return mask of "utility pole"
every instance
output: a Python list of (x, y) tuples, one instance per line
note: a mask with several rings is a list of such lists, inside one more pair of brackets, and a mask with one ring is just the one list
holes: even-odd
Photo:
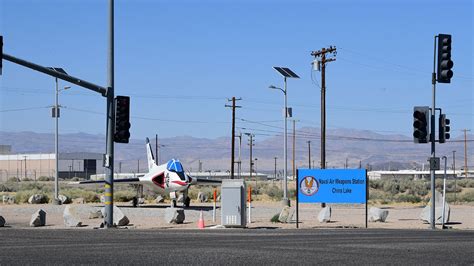
[(137, 163), (137, 173), (140, 173), (140, 161), (138, 158)]
[(308, 145), (308, 168), (311, 169), (311, 141), (307, 141)]
[(346, 156), (345, 165), (345, 169), (349, 168), (348, 167), (348, 159)]
[(249, 175), (249, 180), (251, 179), (252, 175), (252, 167), (253, 163), (252, 154), (252, 147), (254, 146), (253, 141), (253, 139), (254, 135), (250, 133), (244, 133), (248, 136), (249, 136), (250, 155), (249, 173), (250, 177)]
[(27, 177), (27, 161), (26, 163), (27, 156), (22, 156), (24, 157), (24, 161), (25, 167), (24, 166), (25, 180)]
[[(313, 62), (313, 67), (315, 63), (317, 70), (321, 69), (321, 169), (326, 169), (326, 161), (325, 157), (326, 153), (325, 145), (326, 133), (326, 115), (325, 98), (326, 86), (325, 79), (326, 63), (328, 63), (336, 60), (335, 56), (336, 56), (337, 52), (336, 51), (336, 47), (331, 46), (328, 48), (323, 48), (320, 50), (311, 52), (311, 55), (315, 57), (315, 59)], [(326, 58), (326, 53), (330, 53), (335, 57), (331, 58)]]
[(241, 108), (241, 106), (236, 106), (236, 100), (241, 100), (241, 98), (236, 99), (235, 97), (232, 97), (232, 99), (228, 99), (228, 101), (232, 101), (232, 105), (231, 106), (227, 105), (224, 106), (227, 107), (231, 107), (232, 109), (232, 129), (231, 148), (231, 179), (234, 179), (234, 164), (235, 157), (234, 159), (235, 147), (235, 108)]
[[(158, 159), (158, 138), (158, 134), (155, 134), (155, 153), (157, 157), (156, 160), (157, 158)], [(158, 160), (157, 160), (158, 165), (159, 164)]]
[(238, 170), (237, 168), (238, 174), (238, 178), (241, 179), (241, 166), (242, 162), (241, 159), (241, 154), (242, 138), (242, 134), (240, 131), (238, 137), (239, 138), (239, 142), (238, 159)]
[(274, 162), (275, 160), (274, 165), (274, 179), (276, 179), (277, 174), (276, 176), (277, 162), (277, 157), (274, 157)]
[(468, 172), (468, 164), (467, 146), (467, 132), (471, 130), (466, 129), (462, 130), (464, 131), (464, 166), (465, 174), (465, 178), (467, 178)]

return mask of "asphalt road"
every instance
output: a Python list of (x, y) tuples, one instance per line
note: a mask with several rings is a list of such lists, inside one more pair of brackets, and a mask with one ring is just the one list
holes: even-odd
[(88, 230), (81, 229), (71, 230), (27, 229), (0, 228), (0, 265), (21, 264), (175, 264), (287, 264), (400, 264), (474, 264), (474, 231), (436, 230), (381, 230), (377, 229), (297, 230), (265, 229), (158, 230), (109, 229)]

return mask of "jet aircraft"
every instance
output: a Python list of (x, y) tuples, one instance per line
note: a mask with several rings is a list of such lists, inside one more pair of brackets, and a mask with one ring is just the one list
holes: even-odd
[[(146, 137), (146, 146), (148, 165), (148, 173), (138, 175), (132, 178), (114, 179), (114, 183), (125, 183), (138, 185), (137, 188), (137, 197), (134, 198), (133, 203), (134, 207), (138, 205), (138, 197), (143, 195), (143, 188), (146, 188), (158, 194), (164, 195), (169, 194), (172, 206), (175, 207), (177, 200), (177, 193), (183, 193), (183, 206), (189, 207), (190, 203), (190, 199), (188, 195), (188, 190), (191, 185), (199, 184), (208, 185), (218, 185), (222, 182), (220, 180), (192, 177), (185, 173), (184, 169), (180, 161), (176, 159), (170, 159), (166, 164), (157, 165), (148, 139)], [(90, 180), (86, 181), (72, 182), (74, 184), (88, 184), (105, 183), (105, 180)]]

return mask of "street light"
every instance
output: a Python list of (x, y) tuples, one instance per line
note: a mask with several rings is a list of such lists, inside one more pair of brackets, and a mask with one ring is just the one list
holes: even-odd
[(284, 89), (272, 85), (268, 87), (271, 89), (277, 89), (282, 91), (284, 95), (284, 189), (284, 193), (282, 201), (283, 205), (290, 206), (290, 202), (288, 198), (287, 177), (287, 120), (288, 116), (291, 117), (291, 110), (288, 110), (287, 105), (287, 78), (300, 78), (293, 71), (288, 68), (282, 67), (273, 67), (278, 73), (284, 77)]
[(290, 205), (289, 200), (287, 194), (287, 115), (288, 117), (287, 108), (287, 101), (286, 80), (286, 76), (285, 78), (285, 89), (280, 88), (273, 85), (268, 86), (271, 89), (275, 89), (280, 90), (283, 92), (284, 96), (284, 172), (283, 179), (284, 177), (283, 183), (284, 181), (283, 197), (282, 201), (283, 205), (288, 206)]
[[(58, 103), (59, 92), (65, 90), (72, 88), (70, 86), (66, 86), (61, 89), (59, 89), (58, 84), (58, 80), (56, 77), (56, 83), (55, 104), (53, 110), (53, 116), (55, 119), (55, 165), (56, 163), (55, 172), (55, 192), (53, 202), (53, 204), (58, 205), (60, 205), (59, 194), (59, 180), (58, 182), (59, 176), (59, 155), (58, 134), (58, 119), (60, 115), (60, 108), (59, 110), (60, 105)], [(64, 70), (63, 71), (65, 74)]]

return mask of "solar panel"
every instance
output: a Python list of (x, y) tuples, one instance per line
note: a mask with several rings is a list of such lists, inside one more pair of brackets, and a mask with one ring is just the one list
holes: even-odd
[(297, 75), (292, 71), (288, 68), (280, 67), (272, 67), (283, 76), (286, 77), (295, 78), (299, 78), (299, 76)]
[(293, 72), (293, 71), (288, 68), (283, 68), (283, 70), (284, 70), (293, 78), (299, 78), (299, 76)]

